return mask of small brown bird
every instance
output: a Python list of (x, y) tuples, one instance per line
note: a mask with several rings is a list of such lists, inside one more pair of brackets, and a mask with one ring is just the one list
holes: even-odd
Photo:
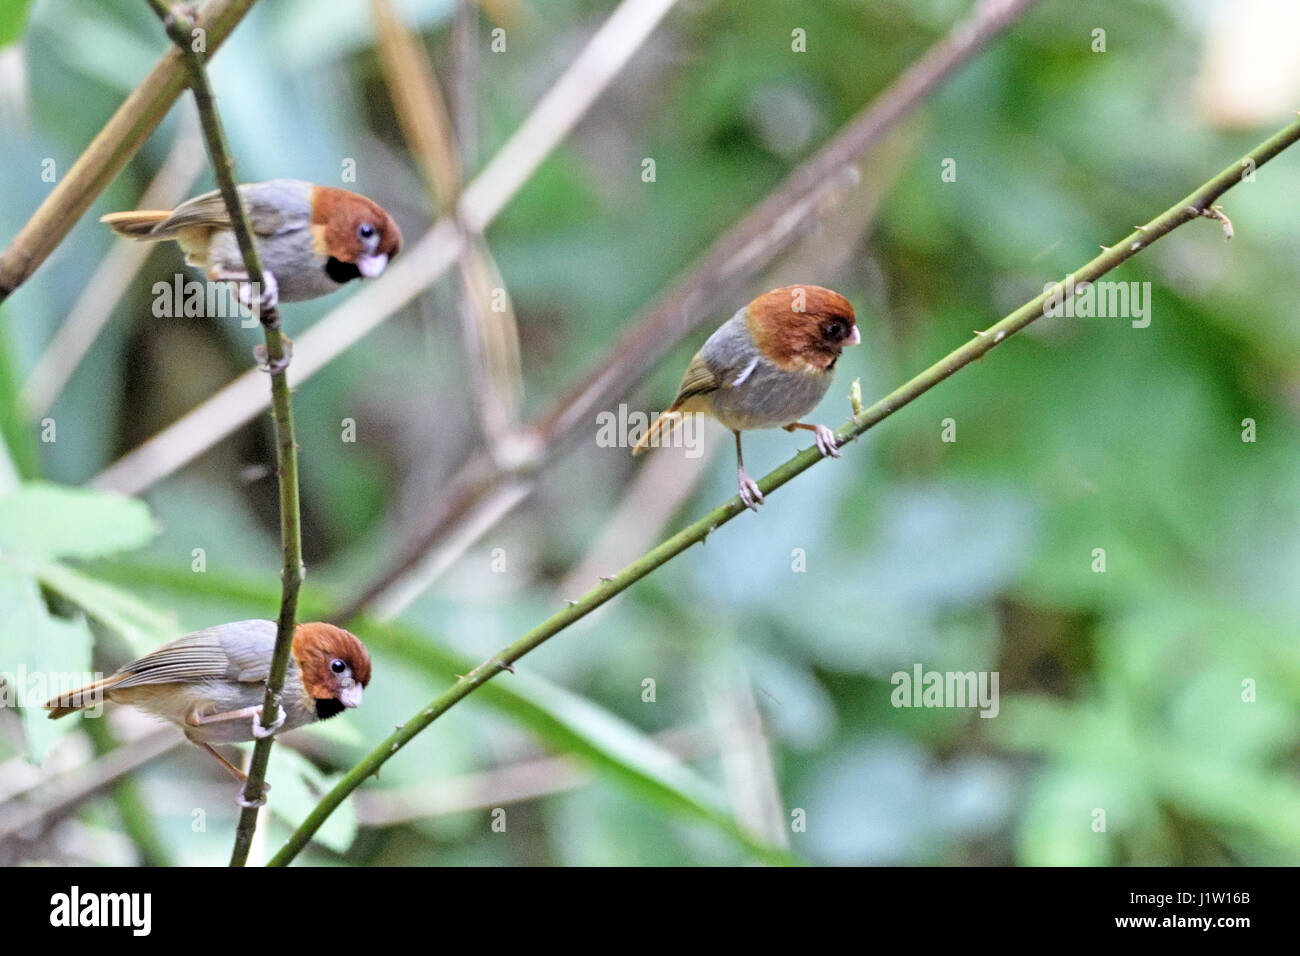
[(826, 288), (808, 285), (778, 288), (758, 296), (714, 332), (692, 359), (672, 404), (654, 422), (632, 451), (636, 455), (657, 444), (681, 422), (685, 413), (699, 412), (711, 415), (734, 433), (737, 449), (739, 497), (753, 511), (765, 500), (756, 482), (744, 469), (740, 435), (743, 430), (776, 427), (814, 431), (821, 455), (839, 457), (835, 435), (826, 426), (798, 421), (820, 402), (831, 382), (834, 368), (843, 348), (861, 342), (853, 307), (842, 295)]
[(271, 726), (262, 726), (261, 713), (277, 629), (275, 621), (246, 620), (203, 629), (179, 638), (126, 665), (103, 680), (52, 699), (44, 705), (53, 720), (108, 700), (136, 707), (178, 725), (190, 740), (210, 753), (243, 784), (247, 776), (218, 753), (211, 744), (254, 740), (336, 715), (346, 708), (358, 707), (371, 676), (371, 663), (365, 645), (351, 633), (328, 623), (304, 623), (295, 628), (279, 713)]
[[(268, 309), (280, 301), (301, 301), (329, 294), (353, 279), (378, 277), (401, 248), (400, 228), (383, 208), (364, 196), (340, 188), (319, 186), (301, 180), (279, 179), (239, 187), (267, 282), (260, 303)], [(190, 199), (173, 210), (146, 210), (110, 213), (100, 219), (120, 235), (143, 241), (175, 240), (185, 253), (187, 264), (204, 270), (210, 281), (249, 281), (226, 207), (218, 190)]]

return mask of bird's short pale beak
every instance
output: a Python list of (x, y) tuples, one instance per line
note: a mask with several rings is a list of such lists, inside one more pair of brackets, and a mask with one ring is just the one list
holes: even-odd
[(847, 343), (849, 345), (855, 345), (860, 344), (861, 340), (860, 330), (855, 324), (851, 335)]
[(341, 691), (339, 695), (340, 702), (347, 708), (354, 708), (359, 707), (362, 701), (363, 693), (363, 687), (359, 684), (353, 684), (353, 685)]
[(389, 258), (387, 254), (380, 253), (375, 255), (364, 255), (359, 258), (356, 264), (359, 271), (366, 278), (375, 278), (382, 274), (386, 267)]

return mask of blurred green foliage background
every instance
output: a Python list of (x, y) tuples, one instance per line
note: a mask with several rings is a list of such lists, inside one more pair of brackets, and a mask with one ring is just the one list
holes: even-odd
[[(1045, 318), (808, 473), (543, 648), (432, 727), (361, 790), (306, 859), (351, 864), (732, 864), (780, 854), (828, 864), (1284, 864), (1300, 854), (1300, 517), (1299, 154), (1290, 151), (1225, 197), (1235, 241), (1210, 222), (1189, 224), (1108, 278), (1150, 284), (1152, 320)], [(793, 254), (752, 280), (750, 293), (794, 281), (834, 286), (857, 305), (865, 346), (846, 352), (817, 420), (839, 425), (854, 377), (870, 401), (894, 387), (1191, 190), (1292, 117), (1300, 81), (1269, 43), (1291, 15), (1275, 2), (1045, 2), (942, 89), (862, 164), (862, 183)], [(527, 419), (596, 367), (629, 318), (970, 7), (955, 0), (683, 1), (486, 233), (521, 324)], [(263, 416), (141, 496), (147, 505), (33, 485), (0, 500), (0, 670), (83, 669), (108, 669), (177, 632), (244, 617), (275, 617), (279, 544), (269, 419)], [(671, 473), (680, 503), (661, 521), (626, 449), (597, 447), (594, 420), (542, 475), (538, 492), (490, 530), (390, 625), (356, 625), (377, 658), (367, 705), (275, 749), (273, 816), (254, 858), (265, 858), (326, 783), (464, 670), (639, 553), (612, 542), (589, 580), (572, 580), (617, 513), (647, 545), (735, 492), (729, 442)], [(452, 275), (296, 390), (308, 579), (304, 618), (338, 607), (393, 557), (479, 443)], [(97, 215), (134, 207), (193, 106), (186, 97), (41, 270), (0, 308), (0, 394), (10, 455), (25, 478), (76, 487), (248, 368), (259, 333), (227, 320), (152, 318), (150, 287), (182, 269), (175, 247), (157, 248), (51, 410), (55, 442), (19, 401), (19, 389), (114, 240)], [(433, 206), (398, 129), (377, 60), (368, 3), (262, 0), (214, 59), (211, 74), (242, 181), (289, 176), (337, 185), (343, 160), (356, 160), (356, 189), (386, 206), (412, 242), (432, 222)], [(220, 863), (228, 853), (236, 810), (229, 781), (195, 749), (176, 747), (113, 789), (5, 832), (25, 788), (93, 759), (88, 724), (0, 709), (0, 861)], [(145, 3), (35, 0), (19, 42), (0, 51), (0, 234), (7, 243), (52, 187), (40, 174), (49, 157), (61, 175), (167, 46)], [(488, 160), (612, 8), (609, 0), (485, 3), (478, 24), (474, 169)], [(998, 672), (1001, 710), (894, 708), (890, 675), (925, 670)], [(453, 2), (399, 2), (447, 83)], [(662, 409), (705, 329), (689, 337), (626, 398), (633, 409)], [(776, 431), (746, 438), (746, 462), (761, 475), (808, 441)], [(282, 310), (294, 336), (351, 291)], [(150, 722), (126, 711), (107, 722), (117, 740), (138, 738)], [(808, 53), (791, 52), (791, 29), (807, 30)], [(506, 29), (506, 52), (487, 50), (495, 27)], [(342, 419), (357, 421), (357, 442), (341, 441)]]

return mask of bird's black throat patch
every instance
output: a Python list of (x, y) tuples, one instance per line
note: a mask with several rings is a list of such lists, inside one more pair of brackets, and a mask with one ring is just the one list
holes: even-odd
[(342, 284), (355, 279), (361, 278), (361, 273), (356, 264), (342, 261), (334, 257), (329, 257), (325, 267), (326, 274), (335, 282)]
[(326, 699), (315, 699), (316, 714), (317, 718), (323, 720), (337, 715), (346, 709), (342, 702), (333, 698)]

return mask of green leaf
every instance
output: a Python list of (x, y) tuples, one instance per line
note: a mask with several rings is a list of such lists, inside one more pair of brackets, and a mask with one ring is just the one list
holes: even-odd
[[(802, 862), (787, 850), (768, 844), (746, 830), (731, 816), (718, 789), (647, 736), (608, 711), (537, 676), (523, 672), (484, 685), (474, 697), (508, 715), (540, 737), (552, 750), (576, 754), (641, 798), (680, 815), (710, 823), (733, 838), (760, 859), (777, 864), (797, 864)], [(360, 619), (355, 626), (374, 647), (391, 649), (447, 680), (468, 672), (472, 664), (435, 646), (411, 629)]]
[[(307, 815), (326, 792), (334, 786), (341, 774), (325, 775), (310, 761), (289, 747), (277, 746), (272, 751), (267, 779), (273, 782), (273, 791), (268, 800), (268, 805), (274, 814), (294, 828)], [(330, 817), (316, 834), (315, 839), (339, 854), (346, 852), (355, 837), (358, 827), (355, 808), (351, 800), (346, 800)]]
[(162, 613), (128, 593), (55, 561), (27, 562), (26, 567), (43, 585), (75, 605), (88, 615), (123, 638), (135, 653), (144, 654), (164, 640), (177, 634), (179, 624), (175, 616)]
[(40, 765), (58, 739), (77, 726), (73, 720), (51, 721), (42, 706), (50, 696), (90, 682), (92, 636), (84, 620), (66, 621), (50, 615), (35, 583), (11, 567), (0, 564), (0, 661), (14, 669), (3, 676), (5, 686), (0, 704), (5, 707), (15, 703), (21, 706), (28, 745), (28, 760)]
[(33, 482), (0, 499), (0, 552), (11, 551), (32, 558), (62, 557), (83, 558), (96, 557), (141, 547), (149, 542), (158, 531), (146, 504), (141, 501), (110, 493), (65, 487), (43, 482)]
[(19, 40), (26, 25), (31, 0), (6, 0), (5, 4), (0, 4), (0, 48)]
[(19, 382), (15, 369), (10, 338), (13, 334), (13, 324), (5, 313), (4, 309), (0, 307), (0, 441), (4, 442), (16, 470), (23, 476), (32, 476), (38, 473), (40, 464), (35, 432), (21, 403)]

